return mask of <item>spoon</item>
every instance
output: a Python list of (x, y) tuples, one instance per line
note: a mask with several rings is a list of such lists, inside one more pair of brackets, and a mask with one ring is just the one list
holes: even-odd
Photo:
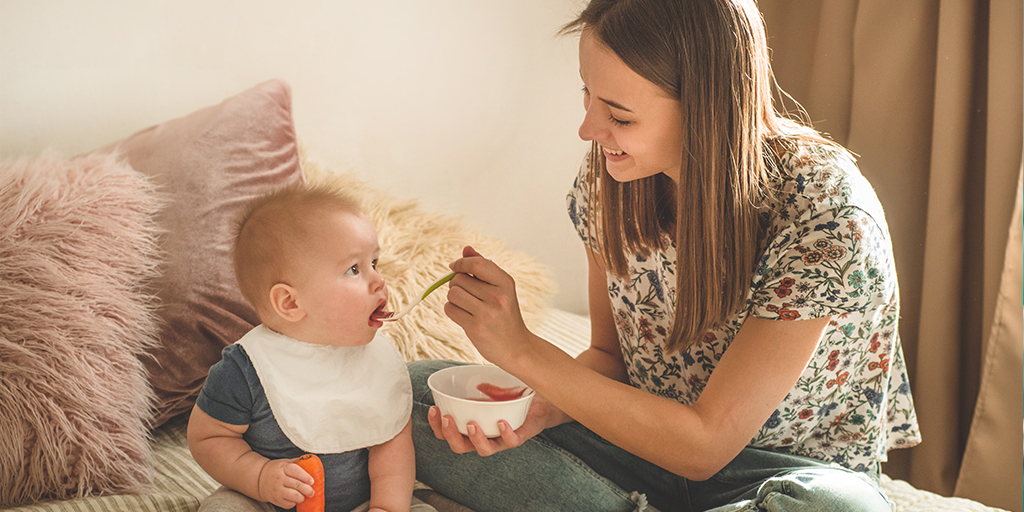
[(395, 321), (407, 314), (418, 304), (431, 293), (442, 285), (451, 280), (456, 274), (454, 271), (437, 280), (427, 288), (424, 291), (420, 296), (401, 310), (390, 317), (381, 319), (383, 321)]

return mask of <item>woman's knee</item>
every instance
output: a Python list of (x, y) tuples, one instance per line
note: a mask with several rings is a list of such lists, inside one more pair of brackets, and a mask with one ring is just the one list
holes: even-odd
[(866, 476), (855, 472), (840, 468), (825, 467), (801, 469), (770, 479), (759, 489), (756, 501), (761, 509), (780, 512), (794, 510), (809, 511), (862, 512), (891, 512), (891, 506), (879, 487)]

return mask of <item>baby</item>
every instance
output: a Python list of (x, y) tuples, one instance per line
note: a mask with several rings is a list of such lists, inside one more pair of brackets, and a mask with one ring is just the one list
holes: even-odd
[(349, 511), (357, 507), (390, 511), (409, 511), (416, 467), (410, 426), (411, 388), (404, 360), (393, 345), (377, 331), (391, 313), (385, 311), (389, 291), (376, 268), (380, 251), (375, 227), (350, 198), (326, 186), (300, 185), (283, 188), (253, 201), (239, 223), (233, 251), (235, 273), (243, 296), (253, 305), (262, 323), (222, 352), (222, 358), (211, 370), (188, 423), (188, 444), (195, 459), (218, 483), (258, 501), (289, 509), (313, 494), (312, 479), (294, 460), (305, 453), (318, 454), (325, 468), (325, 498), (327, 510)]

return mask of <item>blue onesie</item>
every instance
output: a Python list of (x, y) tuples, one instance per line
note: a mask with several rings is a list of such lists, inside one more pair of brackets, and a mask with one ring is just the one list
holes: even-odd
[[(271, 409), (262, 384), (249, 357), (241, 345), (234, 344), (222, 349), (222, 360), (213, 366), (197, 400), (197, 405), (201, 410), (215, 419), (233, 425), (249, 425), (248, 430), (243, 434), (243, 438), (255, 452), (270, 459), (293, 458), (303, 455), (304, 451), (291, 442), (281, 429)], [(363, 448), (335, 454), (317, 454), (322, 460), (325, 470), (325, 494), (326, 510), (347, 512), (370, 499), (370, 482), (368, 474), (368, 449)]]

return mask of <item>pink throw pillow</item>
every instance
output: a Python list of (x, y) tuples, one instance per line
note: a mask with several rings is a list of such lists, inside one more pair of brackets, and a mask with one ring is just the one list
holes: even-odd
[(115, 158), (101, 155), (68, 160), (48, 154), (36, 159), (0, 163), (0, 508), (44, 500), (139, 492), (147, 488), (151, 481), (148, 429), (153, 397), (140, 357), (157, 342), (158, 326), (154, 298), (143, 289), (158, 274), (157, 228), (152, 219), (160, 205), (152, 183)]
[(234, 342), (258, 322), (256, 314), (237, 289), (230, 257), (232, 227), (246, 201), (279, 186), (303, 180), (291, 111), (291, 90), (285, 81), (271, 80), (192, 114), (142, 130), (97, 152), (119, 151), (136, 170), (151, 177), (170, 198), (170, 203), (157, 217), (158, 225), (165, 230), (159, 241), (167, 259), (163, 275), (154, 282), (153, 292), (161, 299), (159, 314), (163, 322), (159, 346), (143, 359), (158, 400), (154, 428), (173, 416), (190, 410), (211, 366), (220, 359), (221, 348)]

